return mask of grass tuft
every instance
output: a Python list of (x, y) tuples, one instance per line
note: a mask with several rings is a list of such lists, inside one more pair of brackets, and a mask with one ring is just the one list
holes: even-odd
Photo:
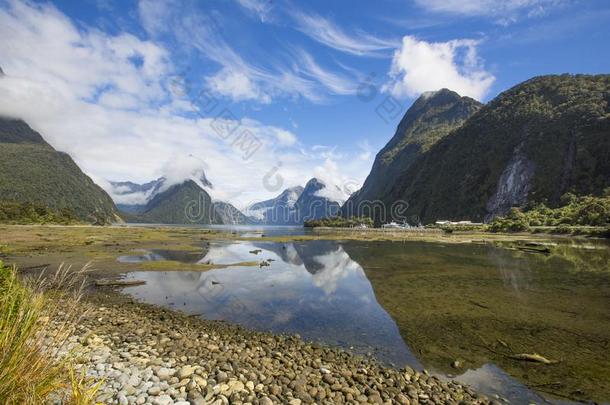
[(94, 404), (97, 394), (103, 383), (103, 380), (96, 383), (86, 376), (86, 369), (83, 369), (78, 375), (77, 373), (71, 364), (68, 369), (70, 384), (70, 396), (66, 402), (69, 405), (87, 405)]
[[(90, 389), (78, 385), (85, 383), (85, 379), (71, 380), (69, 357), (64, 349), (66, 343), (78, 316), (77, 305), (83, 285), (82, 276), (87, 269), (74, 272), (62, 265), (53, 275), (32, 280), (21, 280), (15, 267), (5, 267), (0, 260), (0, 404), (40, 404), (55, 396), (63, 396), (68, 391), (69, 403), (84, 405), (91, 403), (87, 394)], [(78, 398), (79, 402), (71, 402), (74, 397)], [(66, 291), (71, 289), (72, 293), (68, 295)]]

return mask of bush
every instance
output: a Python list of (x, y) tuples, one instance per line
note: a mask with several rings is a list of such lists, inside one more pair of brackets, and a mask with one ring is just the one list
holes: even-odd
[(323, 218), (321, 219), (305, 221), (304, 224), (305, 227), (340, 227), (347, 228), (359, 226), (364, 225), (368, 227), (372, 227), (374, 225), (373, 220), (369, 217), (355, 217), (345, 218), (337, 216), (338, 217)]
[(53, 210), (44, 206), (32, 203), (23, 203), (11, 201), (0, 201), (0, 222), (4, 223), (21, 224), (74, 224), (80, 222), (78, 218), (74, 212), (66, 207), (59, 210)]
[(516, 208), (511, 209), (506, 217), (497, 217), (489, 224), (488, 229), (493, 232), (512, 232), (525, 231), (532, 227), (548, 226), (557, 227), (556, 232), (571, 233), (571, 227), (584, 226), (606, 227), (610, 226), (610, 196), (606, 192), (603, 197), (585, 196), (578, 196), (568, 193), (561, 198), (562, 206), (555, 208), (549, 208), (543, 203), (532, 206), (524, 212)]
[(517, 208), (511, 208), (511, 209), (506, 217), (496, 217), (490, 224), (488, 229), (492, 232), (519, 232), (528, 231), (530, 228), (528, 219), (526, 215)]

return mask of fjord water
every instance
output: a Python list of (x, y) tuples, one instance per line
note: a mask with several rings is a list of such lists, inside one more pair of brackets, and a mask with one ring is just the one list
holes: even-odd
[[(229, 264), (265, 260), (270, 266), (235, 266), (203, 272), (186, 271), (134, 272), (127, 277), (147, 281), (146, 285), (127, 288), (126, 292), (144, 301), (167, 306), (210, 319), (220, 319), (260, 330), (301, 335), (305, 339), (342, 347), (399, 367), (406, 365), (453, 377), (491, 395), (497, 394), (516, 402), (542, 402), (541, 393), (607, 402), (610, 398), (609, 365), (610, 317), (610, 251), (607, 245), (562, 243), (553, 248), (553, 254), (526, 253), (487, 245), (445, 245), (434, 243), (308, 241), (283, 243), (282, 242), (214, 242), (197, 252), (153, 250), (120, 257), (121, 261), (171, 260), (175, 262)], [(509, 356), (518, 353), (538, 353), (558, 363), (547, 365), (517, 361)], [(451, 366), (456, 360), (464, 364), (459, 369)]]

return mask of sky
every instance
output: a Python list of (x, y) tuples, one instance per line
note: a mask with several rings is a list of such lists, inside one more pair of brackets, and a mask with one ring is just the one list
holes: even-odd
[(109, 181), (146, 182), (162, 176), (174, 183), (204, 174), (213, 183), (212, 198), (228, 201), (241, 208), (317, 177), (327, 184), (328, 197), (339, 201), (358, 189), (370, 171), (376, 152), (390, 139), (406, 110), (421, 93), (446, 88), (485, 102), (518, 83), (538, 75), (568, 73), (610, 73), (610, 3), (606, 0), (393, 0), (367, 1), (225, 0), (209, 1), (129, 0), (92, 0), (41, 2), (0, 0), (0, 66), (5, 74), (0, 79), (0, 115), (23, 118), (55, 148), (69, 153), (80, 167), (119, 202), (125, 202)]

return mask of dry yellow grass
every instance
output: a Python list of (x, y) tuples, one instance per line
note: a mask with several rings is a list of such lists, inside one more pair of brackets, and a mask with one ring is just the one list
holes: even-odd
[[(78, 287), (70, 298), (65, 300), (66, 291), (76, 286), (87, 268), (73, 273), (70, 268), (62, 266), (53, 274), (34, 280), (20, 280), (15, 268), (5, 267), (0, 261), (0, 403), (20, 405), (39, 404), (44, 403), (50, 396), (65, 397), (64, 403), (72, 403), (76, 405), (89, 405), (96, 387), (89, 388), (83, 384), (89, 383), (85, 378), (77, 378), (69, 364), (69, 356), (59, 355), (78, 315), (77, 307), (80, 291)], [(60, 313), (62, 321), (56, 321)]]

